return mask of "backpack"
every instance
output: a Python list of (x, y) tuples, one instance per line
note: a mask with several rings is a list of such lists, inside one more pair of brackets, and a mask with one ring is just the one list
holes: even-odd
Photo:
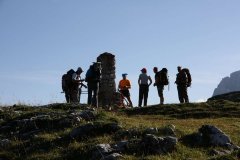
[(161, 71), (160, 70), (158, 74), (159, 76), (159, 84), (164, 85), (168, 85), (169, 84), (168, 75), (167, 76), (168, 70), (165, 68), (164, 67)]
[(100, 69), (97, 69), (95, 72), (93, 64), (88, 70), (86, 73), (85, 81), (88, 82), (99, 82), (101, 78), (101, 74)]
[(188, 68), (183, 68), (185, 69), (181, 69), (186, 73), (187, 77), (187, 86), (190, 87), (191, 86), (192, 78), (190, 72)]
[(73, 83), (72, 79), (72, 75), (76, 72), (72, 69), (70, 69), (67, 73), (62, 76), (62, 88), (64, 92), (68, 90), (68, 89), (72, 87)]
[(93, 81), (94, 76), (93, 69), (91, 66), (86, 73), (85, 81), (88, 82)]

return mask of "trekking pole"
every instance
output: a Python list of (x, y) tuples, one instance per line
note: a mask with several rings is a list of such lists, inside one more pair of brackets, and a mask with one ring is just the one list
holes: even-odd
[(168, 83), (168, 92), (170, 90), (170, 86), (169, 75), (167, 75)]

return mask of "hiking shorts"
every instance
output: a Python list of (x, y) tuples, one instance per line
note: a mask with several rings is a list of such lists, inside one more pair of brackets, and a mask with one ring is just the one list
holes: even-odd
[(123, 95), (125, 97), (130, 97), (130, 93), (129, 90), (120, 90), (120, 91)]

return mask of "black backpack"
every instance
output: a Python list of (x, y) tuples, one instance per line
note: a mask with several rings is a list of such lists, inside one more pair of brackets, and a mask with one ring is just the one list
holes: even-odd
[(88, 82), (89, 82), (93, 81), (94, 77), (94, 71), (93, 66), (90, 66), (90, 67), (86, 73), (85, 81)]
[(88, 70), (86, 74), (85, 81), (88, 82), (96, 82), (94, 83), (99, 82), (100, 82), (101, 76), (101, 72), (99, 68), (98, 67), (95, 71), (94, 66), (93, 64)]
[(158, 74), (159, 76), (159, 84), (162, 85), (168, 85), (169, 83), (168, 74), (168, 70), (165, 68), (164, 67), (161, 71), (160, 70)]
[(72, 75), (76, 72), (72, 69), (70, 69), (67, 73), (62, 76), (62, 88), (64, 92), (73, 86)]
[(187, 86), (190, 87), (191, 86), (192, 78), (190, 72), (188, 68), (185, 68), (181, 70), (184, 71), (186, 73), (187, 77)]

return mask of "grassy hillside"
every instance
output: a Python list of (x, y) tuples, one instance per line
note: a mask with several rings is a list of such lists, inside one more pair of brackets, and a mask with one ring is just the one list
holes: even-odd
[[(237, 159), (238, 155), (240, 158), (240, 151), (234, 151), (222, 156), (220, 155), (214, 156), (210, 153), (215, 149), (220, 150), (226, 150), (221, 147), (203, 146), (193, 147), (181, 141), (184, 136), (197, 132), (200, 127), (205, 124), (214, 125), (220, 129), (231, 138), (232, 143), (240, 146), (240, 103), (231, 102), (229, 101), (219, 100), (205, 103), (183, 104), (169, 104), (161, 106), (156, 105), (142, 108), (138, 108), (126, 110), (108, 111), (101, 109), (93, 111), (94, 116), (79, 118), (75, 114), (87, 109), (87, 105), (54, 104), (46, 106), (37, 107), (31, 106), (23, 106), (1, 107), (0, 112), (0, 159), (19, 159), (32, 160), (41, 159), (45, 160), (66, 159), (75, 159), (84, 160), (91, 159), (95, 145), (105, 143), (114, 144), (121, 140), (128, 140), (132, 142), (141, 138), (143, 132), (148, 128), (158, 128), (157, 136), (168, 136), (164, 129), (169, 126), (175, 126), (174, 134), (179, 140), (176, 147), (172, 152), (160, 155), (156, 154), (147, 154), (141, 150), (142, 146), (135, 146), (135, 150), (131, 150), (122, 153), (124, 159), (146, 159), (153, 160), (164, 159), (168, 160), (171, 159), (175, 160), (180, 159), (198, 159), (202, 160), (209, 159)], [(88, 124), (94, 125), (93, 131), (85, 133), (80, 137), (70, 137), (73, 129)], [(120, 131), (108, 131), (109, 124), (117, 124), (122, 127)], [(134, 136), (129, 135), (125, 136), (121, 135), (121, 130), (137, 132)]]

